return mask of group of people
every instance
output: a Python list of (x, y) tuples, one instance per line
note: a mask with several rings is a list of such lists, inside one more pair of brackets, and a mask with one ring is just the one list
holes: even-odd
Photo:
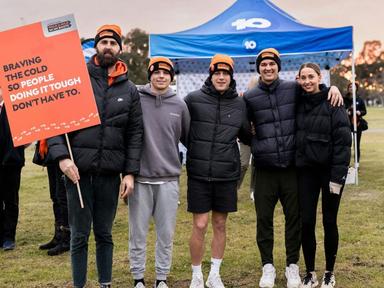
[[(59, 175), (63, 172), (67, 201), (68, 222), (70, 229), (70, 252), (74, 287), (85, 287), (87, 280), (88, 240), (92, 226), (96, 244), (96, 262), (100, 287), (111, 287), (113, 254), (112, 227), (119, 198), (127, 198), (129, 213), (129, 262), (135, 288), (149, 287), (144, 280), (146, 261), (146, 239), (150, 220), (153, 216), (156, 229), (155, 267), (156, 277), (155, 288), (168, 288), (167, 277), (171, 268), (173, 241), (179, 197), (179, 177), (181, 173), (178, 145), (180, 141), (187, 147), (187, 197), (188, 211), (192, 213), (192, 230), (189, 243), (192, 268), (190, 288), (225, 288), (220, 274), (226, 243), (226, 224), (229, 213), (237, 211), (237, 190), (241, 172), (238, 139), (244, 144), (251, 146), (255, 169), (254, 200), (257, 219), (257, 244), (261, 255), (262, 271), (259, 287), (274, 287), (276, 275), (273, 256), (273, 226), (274, 210), (278, 200), (282, 204), (285, 217), (286, 276), (288, 288), (315, 287), (319, 284), (315, 271), (316, 238), (315, 233), (317, 203), (322, 190), (322, 202), (326, 264), (321, 288), (335, 287), (334, 267), (338, 246), (337, 214), (350, 160), (351, 132), (347, 113), (342, 104), (341, 94), (336, 87), (329, 88), (322, 84), (320, 68), (316, 63), (305, 63), (299, 69), (297, 81), (286, 81), (279, 78), (281, 63), (279, 52), (272, 48), (261, 51), (256, 60), (256, 69), (260, 76), (257, 84), (239, 97), (234, 77), (235, 67), (232, 57), (218, 54), (212, 57), (206, 80), (201, 89), (190, 93), (183, 99), (177, 96), (169, 86), (175, 75), (173, 63), (166, 57), (151, 57), (148, 68), (148, 84), (138, 89), (127, 77), (127, 65), (118, 58), (122, 48), (121, 29), (116, 25), (103, 25), (97, 31), (95, 42), (96, 53), (87, 64), (101, 123), (96, 126), (68, 133), (73, 155), (72, 161), (64, 136), (47, 139), (47, 148)], [(205, 282), (202, 270), (206, 233), (210, 220), (212, 225), (211, 262), (210, 272)], [(301, 245), (303, 249), (306, 271), (304, 278), (300, 278), (298, 263)], [(80, 206), (77, 188), (79, 184), (85, 208)], [(5, 170), (1, 165), (1, 178)]]

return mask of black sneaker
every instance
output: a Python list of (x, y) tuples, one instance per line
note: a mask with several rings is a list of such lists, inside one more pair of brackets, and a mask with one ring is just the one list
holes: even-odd
[(317, 287), (317, 286), (319, 283), (317, 279), (316, 273), (314, 272), (307, 272), (306, 276), (303, 279), (302, 284), (302, 288), (312, 288)]
[(10, 240), (6, 240), (3, 242), (3, 246), (2, 247), (4, 251), (7, 251), (14, 250), (16, 245), (15, 246), (15, 241)]
[(323, 279), (322, 283), (321, 288), (334, 288), (336, 283), (334, 274), (331, 272), (326, 272), (323, 277)]

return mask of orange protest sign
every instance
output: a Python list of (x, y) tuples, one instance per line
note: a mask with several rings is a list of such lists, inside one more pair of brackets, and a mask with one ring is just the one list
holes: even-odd
[(6, 43), (0, 57), (0, 83), (10, 125), (14, 146), (19, 146), (39, 139), (43, 139), (99, 124), (100, 120), (82, 50), (73, 14), (62, 17), (40, 22), (6, 31), (0, 33), (0, 43)]

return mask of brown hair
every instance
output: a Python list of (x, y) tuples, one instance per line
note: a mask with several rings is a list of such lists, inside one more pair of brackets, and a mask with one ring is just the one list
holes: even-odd
[(299, 76), (300, 74), (302, 70), (302, 69), (306, 68), (310, 68), (314, 70), (320, 77), (321, 75), (321, 70), (319, 65), (315, 63), (312, 63), (308, 62), (310, 63), (305, 63), (300, 66), (298, 74)]

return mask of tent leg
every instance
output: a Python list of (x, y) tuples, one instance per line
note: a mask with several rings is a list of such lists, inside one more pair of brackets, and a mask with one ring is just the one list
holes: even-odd
[(359, 165), (357, 157), (357, 135), (356, 108), (356, 95), (355, 76), (356, 78), (355, 71), (355, 63), (354, 48), (352, 51), (352, 83), (353, 103), (353, 120), (353, 132), (354, 138), (353, 136), (354, 148), (354, 154), (355, 180), (355, 184), (358, 185), (358, 173)]

